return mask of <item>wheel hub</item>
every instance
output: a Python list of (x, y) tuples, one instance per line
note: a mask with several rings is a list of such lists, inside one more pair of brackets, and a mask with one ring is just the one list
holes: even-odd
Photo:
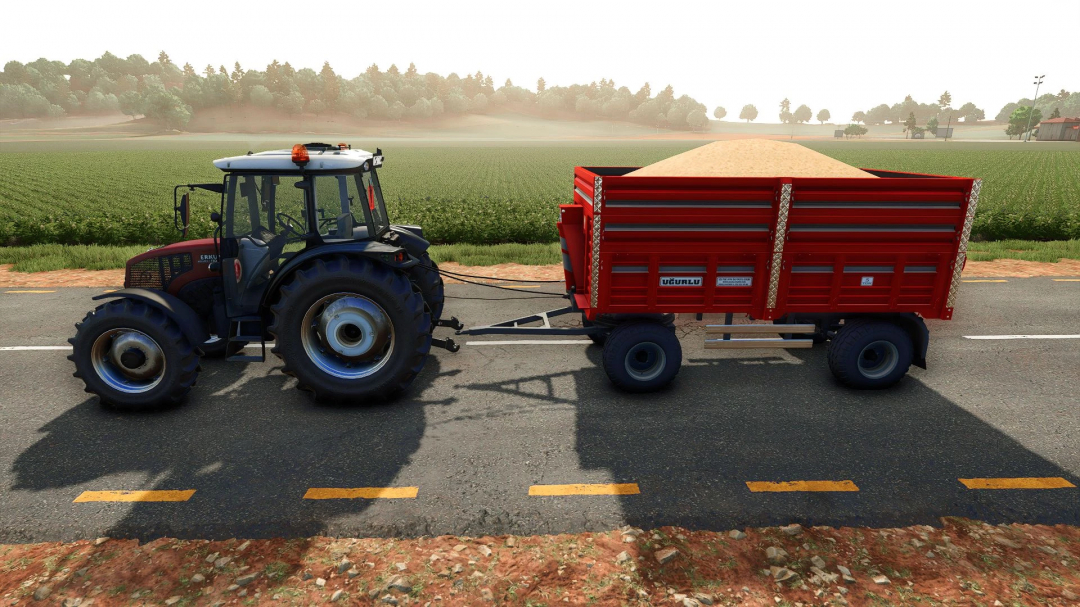
[(390, 338), (390, 329), (389, 320), (383, 310), (368, 299), (360, 297), (342, 297), (326, 306), (318, 321), (318, 332), (323, 344), (342, 358), (352, 361), (363, 361), (370, 360), (382, 352)]
[(394, 328), (389, 316), (381, 306), (366, 297), (353, 293), (338, 293), (321, 298), (309, 308), (302, 321), (301, 336), (303, 346), (311, 361), (323, 371), (335, 377), (346, 379), (357, 379), (377, 373), (387, 362), (394, 349)]
[(146, 334), (133, 329), (113, 329), (100, 334), (93, 344), (91, 355), (94, 368), (99, 377), (112, 388), (122, 392), (131, 394), (145, 392), (155, 387), (160, 382), (166, 366), (164, 353), (158, 343)]
[(868, 379), (879, 379), (888, 375), (896, 368), (899, 360), (899, 353), (895, 345), (891, 341), (879, 340), (866, 345), (859, 354), (858, 367), (861, 374)]
[(644, 342), (636, 345), (629, 350), (625, 356), (624, 365), (627, 373), (637, 381), (650, 381), (661, 374), (666, 364), (666, 355), (663, 349), (658, 344), (651, 342)]

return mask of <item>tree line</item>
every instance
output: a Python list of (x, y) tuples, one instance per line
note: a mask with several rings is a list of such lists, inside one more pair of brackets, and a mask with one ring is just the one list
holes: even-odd
[(586, 84), (550, 86), (540, 77), (534, 90), (516, 86), (508, 79), (497, 89), (491, 75), (420, 73), (412, 63), (402, 72), (394, 64), (384, 71), (374, 64), (350, 80), (336, 73), (327, 61), (318, 72), (274, 60), (262, 70), (243, 68), (237, 61), (230, 70), (223, 65), (196, 70), (190, 63), (178, 67), (163, 50), (154, 63), (135, 53), (124, 59), (107, 52), (95, 60), (76, 59), (69, 63), (39, 59), (31, 63), (8, 62), (0, 76), (0, 118), (60, 117), (66, 115), (90, 115), (117, 112), (159, 120), (168, 128), (183, 128), (200, 109), (248, 106), (277, 109), (289, 115), (339, 113), (362, 119), (425, 121), (442, 115), (483, 114), (500, 107), (550, 117), (602, 118), (631, 121), (650, 126), (689, 130), (702, 129), (708, 122), (705, 106), (687, 95), (676, 96), (670, 84), (654, 95), (648, 82), (635, 92), (608, 79)]

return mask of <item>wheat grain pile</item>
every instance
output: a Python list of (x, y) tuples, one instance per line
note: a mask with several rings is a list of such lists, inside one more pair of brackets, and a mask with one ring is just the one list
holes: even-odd
[(812, 177), (875, 178), (875, 176), (798, 144), (762, 139), (745, 139), (714, 142), (674, 156), (631, 172), (626, 176), (685, 176), (708, 177)]

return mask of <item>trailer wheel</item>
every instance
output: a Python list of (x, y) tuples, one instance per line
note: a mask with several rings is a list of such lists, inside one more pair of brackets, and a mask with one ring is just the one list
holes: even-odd
[(438, 271), (438, 266), (430, 257), (428, 253), (424, 252), (418, 258), (420, 263), (408, 270), (410, 279), (419, 287), (425, 302), (428, 306), (430, 314), (433, 327), (441, 317), (445, 301), (443, 280)]
[(339, 256), (317, 260), (298, 270), (289, 283), (281, 288), (279, 301), (271, 307), (275, 319), (268, 330), (277, 340), (272, 352), (284, 361), (283, 372), (298, 379), (298, 388), (312, 392), (319, 401), (359, 402), (388, 399), (405, 390), (423, 367), (431, 346), (431, 321), (421, 294), (405, 274), (367, 259)]
[(125, 298), (110, 301), (94, 309), (76, 326), (77, 334), (67, 341), (73, 345), (73, 353), (67, 357), (77, 366), (74, 375), (84, 381), (86, 391), (97, 395), (102, 403), (126, 410), (145, 410), (178, 404), (190, 390), (197, 378), (200, 358), (177, 324), (161, 310), (143, 302)]
[(913, 356), (913, 346), (910, 336), (900, 327), (890, 322), (872, 319), (856, 319), (845, 323), (830, 344), (827, 357), (830, 369), (837, 379), (850, 386), (863, 389), (876, 389), (888, 387), (898, 382), (908, 372)]
[(671, 382), (681, 368), (682, 356), (681, 345), (672, 327), (651, 322), (631, 321), (618, 326), (608, 335), (602, 356), (604, 369), (611, 381), (619, 388), (631, 392), (647, 392), (659, 389)]

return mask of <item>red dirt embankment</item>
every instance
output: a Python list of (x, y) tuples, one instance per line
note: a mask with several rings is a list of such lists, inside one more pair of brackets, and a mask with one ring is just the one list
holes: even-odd
[(775, 527), (718, 533), (666, 527), (651, 532), (627, 527), (610, 532), (573, 535), (380, 539), (326, 538), (216, 541), (161, 539), (140, 545), (136, 540), (105, 540), (0, 546), (0, 600), (3, 604), (126, 605), (310, 604), (332, 602), (353, 605), (594, 605), (659, 604), (695, 607), (702, 605), (896, 605), (900, 604), (1077, 605), (1080, 597), (1080, 528), (1067, 526), (993, 525), (962, 519), (944, 519), (942, 527), (919, 526), (896, 529)]
[[(99, 287), (115, 287), (123, 284), (124, 270), (62, 270), (32, 273), (10, 272), (10, 265), (0, 265), (0, 288)], [(988, 262), (968, 261), (964, 271), (964, 277), (999, 277), (1080, 276), (1080, 260), (1070, 260), (1064, 259), (1057, 263), (1048, 263), (1001, 259)], [(439, 265), (443, 270), (492, 277), (507, 281), (522, 280), (562, 280), (564, 270), (558, 265), (530, 266), (510, 263), (491, 266), (464, 266), (451, 262)], [(445, 282), (452, 283), (457, 282), (448, 278)]]

